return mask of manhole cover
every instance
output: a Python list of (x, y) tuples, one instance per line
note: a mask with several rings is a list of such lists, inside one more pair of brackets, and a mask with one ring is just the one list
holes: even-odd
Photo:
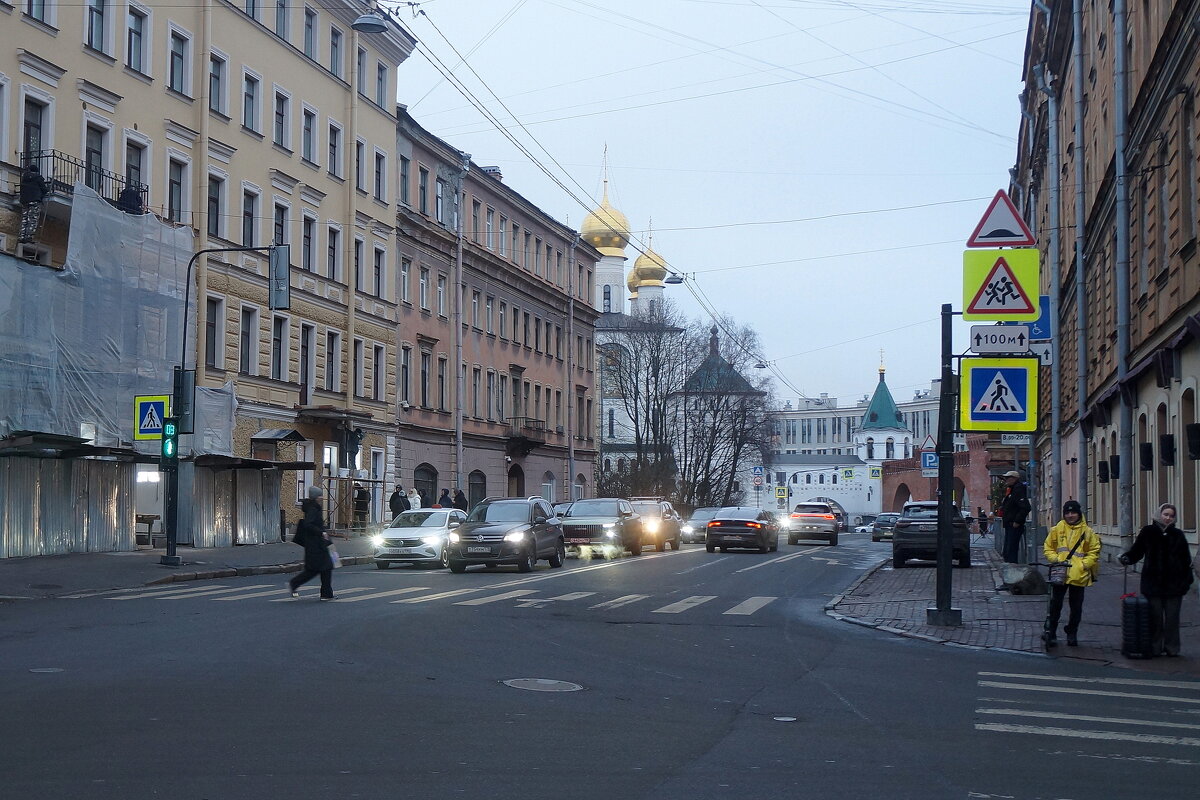
[(48, 674), (55, 673), (59, 673), (63, 672), (63, 668), (33, 668), (29, 670), (31, 673)]
[(531, 691), (552, 692), (571, 692), (584, 690), (582, 686), (571, 682), (550, 679), (532, 678), (508, 679), (502, 682), (509, 687)]

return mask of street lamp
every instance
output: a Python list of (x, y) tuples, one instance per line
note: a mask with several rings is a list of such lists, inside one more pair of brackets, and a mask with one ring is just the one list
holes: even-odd
[(671, 272), (663, 282), (670, 285), (678, 285), (684, 283), (684, 276), (680, 273)]
[(377, 34), (385, 32), (388, 28), (386, 21), (377, 7), (357, 17), (351, 25), (352, 29), (361, 33)]

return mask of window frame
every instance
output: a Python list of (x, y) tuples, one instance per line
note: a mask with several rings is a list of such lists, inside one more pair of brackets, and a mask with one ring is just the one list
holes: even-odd
[(244, 66), (242, 70), (241, 93), (242, 128), (261, 136), (262, 132), (260, 128), (263, 120), (262, 109), (262, 89), (263, 83), (262, 76)]
[[(171, 22), (168, 30), (167, 49), (166, 88), (184, 97), (191, 99), (192, 95), (192, 81), (191, 68), (193, 39), (190, 33)], [(182, 53), (177, 53), (175, 46), (177, 42), (182, 43)]]
[[(138, 3), (130, 2), (126, 5), (124, 47), (125, 45), (124, 63), (125, 67), (139, 74), (149, 77), (152, 60), (153, 29), (152, 10)], [(141, 20), (141, 28), (138, 34), (138, 41), (136, 49), (132, 41), (133, 27), (130, 22), (136, 17)], [(132, 64), (133, 52), (137, 53), (137, 65)]]

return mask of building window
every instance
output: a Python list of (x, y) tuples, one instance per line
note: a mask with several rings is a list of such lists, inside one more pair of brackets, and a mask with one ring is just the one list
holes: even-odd
[(315, 326), (302, 323), (300, 335), (299, 382), (306, 394), (312, 385), (315, 368), (314, 360), (315, 354)]
[(330, 123), (328, 134), (328, 147), (329, 157), (328, 170), (330, 174), (336, 177), (340, 177), (341, 172), (340, 153), (341, 129), (337, 126)]
[(126, 66), (140, 73), (145, 73), (146, 61), (146, 37), (147, 15), (138, 9), (130, 8), (127, 15), (126, 46)]
[(365, 166), (364, 162), (365, 156), (365, 143), (361, 140), (355, 140), (355, 162), (354, 166), (355, 182), (355, 188), (361, 191), (365, 191)]
[(499, 312), (498, 322), (499, 334), (501, 338), (506, 337), (507, 328), (506, 327), (506, 321), (507, 305), (503, 300), (499, 304)]
[(207, 298), (206, 303), (205, 331), (206, 335), (205, 344), (205, 365), (210, 368), (223, 368), (223, 363), (218, 364), (218, 355), (220, 351), (220, 344), (219, 337), (224, 325), (223, 302), (217, 298)]
[(311, 9), (306, 8), (304, 12), (304, 54), (309, 58), (315, 60), (317, 56), (316, 51), (316, 42), (317, 12)]
[(430, 378), (431, 362), (431, 354), (422, 350), (420, 358), (419, 393), (421, 407), (429, 407)]
[(474, 367), (472, 373), (472, 386), (471, 415), (479, 419), (480, 413), (480, 397), (482, 378), (482, 369), (479, 367)]
[(105, 0), (87, 0), (87, 16), (86, 43), (88, 47), (101, 52), (105, 52), (105, 43), (106, 13)]
[(305, 108), (302, 113), (302, 150), (301, 155), (304, 160), (315, 163), (315, 151), (316, 147), (315, 136), (316, 113)]
[(379, 401), (385, 400), (385, 383), (386, 377), (385, 354), (385, 350), (383, 346), (376, 345), (373, 347), (372, 370), (372, 399)]
[(343, 66), (342, 63), (342, 32), (335, 28), (331, 28), (330, 35), (330, 53), (329, 68), (331, 73), (337, 77), (342, 77)]
[(377, 247), (373, 252), (372, 283), (371, 292), (375, 297), (382, 298), (384, 295), (384, 290), (386, 267), (386, 250)]
[(223, 115), (225, 114), (225, 87), (226, 61), (217, 55), (210, 55), (209, 88), (209, 106), (210, 110)]
[(258, 104), (259, 82), (256, 77), (246, 74), (244, 78), (243, 93), (243, 126), (252, 131), (258, 131), (258, 115), (257, 110)]
[(353, 342), (352, 367), (352, 387), (353, 393), (357, 396), (364, 396), (364, 342), (357, 338)]
[(399, 178), (400, 186), (400, 203), (407, 205), (410, 203), (410, 159), (400, 155), (400, 174)]
[(493, 296), (488, 296), (485, 301), (485, 329), (488, 334), (493, 334), (493, 322), (494, 300)]
[(356, 89), (359, 94), (365, 95), (366, 89), (366, 70), (367, 52), (360, 47), (357, 51), (356, 72)]
[(513, 261), (518, 262), (519, 255), (520, 231), (520, 227), (515, 221), (512, 226), (511, 243), (511, 252)]
[(363, 240), (356, 238), (353, 244), (353, 286), (356, 291), (364, 291), (364, 286), (363, 263), (362, 265), (364, 244)]
[(325, 378), (325, 390), (333, 392), (340, 390), (340, 367), (341, 363), (340, 340), (340, 334), (333, 331), (327, 331), (326, 343)]
[(251, 247), (255, 245), (255, 224), (257, 213), (258, 196), (251, 191), (244, 191), (242, 209), (242, 246)]
[(421, 309), (429, 310), (429, 284), (430, 272), (428, 268), (421, 268), (419, 271), (419, 304)]
[(374, 158), (374, 199), (381, 201), (386, 201), (385, 189), (386, 185), (386, 156), (380, 153), (375, 153)]
[(471, 301), (471, 326), (477, 329), (480, 327), (480, 309), (481, 293), (478, 291), (473, 291)]
[(210, 236), (219, 237), (223, 235), (223, 210), (224, 180), (210, 174), (208, 182), (207, 203), (207, 231)]
[(405, 302), (410, 302), (410, 284), (411, 260), (407, 258), (402, 258), (400, 272), (400, 299)]
[(607, 313), (612, 311), (612, 292), (610, 284), (603, 287), (603, 303), (602, 310)]
[[(506, 217), (501, 214), (499, 222), (498, 236), (499, 254), (502, 257), (507, 257), (507, 252), (506, 235), (507, 231), (508, 221)], [(515, 261), (516, 253), (513, 252), (513, 257)]]
[(273, 218), (273, 243), (277, 245), (287, 244), (289, 239), (288, 234), (288, 215), (289, 209), (285, 206), (278, 203), (274, 205)]
[(447, 280), (445, 275), (439, 275), (437, 279), (437, 310), (439, 315), (443, 316), (447, 316)]
[(401, 352), (399, 388), (400, 389), (401, 401), (406, 403), (411, 402), (411, 393), (410, 389), (411, 371), (412, 366), (411, 361), (412, 351), (410, 347), (404, 346)]
[(288, 20), (289, 11), (288, 0), (276, 0), (275, 7), (275, 26), (274, 28), (276, 35), (287, 41), (289, 32), (288, 27)]
[(332, 280), (337, 280), (340, 276), (340, 229), (330, 227), (327, 233), (328, 240), (327, 249), (327, 277)]
[(495, 213), (493, 209), (488, 208), (486, 212), (485, 245), (488, 249), (494, 249), (494, 229)]
[(241, 314), (239, 344), (239, 370), (242, 374), (253, 375), (257, 372), (258, 320), (258, 310), (252, 307), (242, 307)]
[(382, 63), (377, 63), (376, 86), (376, 95), (375, 100), (377, 105), (386, 108), (387, 87), (388, 79), (388, 69), (386, 65)]
[(169, 48), (168, 79), (168, 87), (177, 93), (186, 95), (188, 87), (187, 83), (187, 68), (189, 45), (189, 40), (181, 33), (172, 30), (170, 35)]
[(245, 13), (253, 19), (257, 20), (258, 12), (258, 4), (257, 0), (245, 0)]
[(287, 319), (282, 317), (274, 317), (272, 328), (271, 359), (271, 369), (270, 378), (283, 381), (287, 379)]
[(445, 190), (446, 186), (445, 181), (439, 179), (435, 181), (435, 220), (440, 223), (445, 223)]
[(419, 168), (418, 193), (418, 209), (421, 214), (428, 214), (428, 185), (429, 173), (427, 168)]
[(275, 144), (286, 148), (290, 144), (288, 135), (289, 119), (289, 97), (277, 91), (275, 95), (274, 110), (273, 139)]
[(48, 121), (48, 106), (26, 96), (24, 108), (22, 138), (23, 152), (28, 153), (35, 153), (43, 149), (44, 129)]
[(125, 173), (126, 181), (131, 184), (143, 184), (143, 164), (145, 152), (145, 147), (131, 141), (127, 141), (125, 153)]
[(183, 218), (186, 166), (183, 162), (171, 158), (169, 162), (168, 174), (167, 209), (168, 220), (181, 224)]
[(315, 267), (315, 228), (317, 220), (311, 217), (305, 216), (302, 221), (302, 246), (301, 263), (302, 269), (309, 272), (313, 272)]
[(495, 415), (496, 381), (496, 375), (493, 371), (488, 371), (486, 381), (486, 389), (487, 393), (486, 402), (486, 414), (488, 419), (494, 419)]
[(438, 372), (437, 377), (438, 405), (438, 409), (442, 411), (447, 411), (447, 379), (448, 363), (446, 358), (439, 358), (437, 368)]
[(32, 18), (42, 22), (49, 22), (46, 12), (46, 0), (26, 0), (25, 5), (25, 13)]
[(87, 124), (85, 134), (84, 159), (84, 168), (85, 185), (97, 192), (103, 193), (102, 176), (105, 168), (104, 157), (106, 146), (107, 131), (94, 125)]

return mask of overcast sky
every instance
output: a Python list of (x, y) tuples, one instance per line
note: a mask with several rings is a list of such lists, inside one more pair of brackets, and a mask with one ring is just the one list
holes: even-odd
[[(946, 301), (961, 309), (962, 247), (1014, 163), (1021, 61), (1029, 12), (1029, 0), (425, 0), (416, 18), (407, 4), (384, 2), (422, 43), (400, 70), (399, 99), (423, 126), (472, 155), (477, 164), (501, 166), (505, 182), (552, 215), (577, 228), (586, 212), (576, 198), (595, 203), (601, 195), (603, 153), (607, 145), (610, 201), (628, 216), (637, 242), (645, 246), (652, 221), (654, 249), (689, 281), (667, 289), (691, 317), (705, 316), (704, 302), (754, 327), (762, 334), (763, 354), (795, 389), (810, 397), (826, 391), (846, 406), (874, 388), (882, 349), (889, 387), (901, 402), (939, 374), (939, 308)], [(523, 153), (432, 66), (424, 47), (445, 65), (533, 156)], [(795, 400), (796, 391), (777, 380), (779, 398)], [(965, 349), (965, 327), (956, 329), (956, 350)]]

